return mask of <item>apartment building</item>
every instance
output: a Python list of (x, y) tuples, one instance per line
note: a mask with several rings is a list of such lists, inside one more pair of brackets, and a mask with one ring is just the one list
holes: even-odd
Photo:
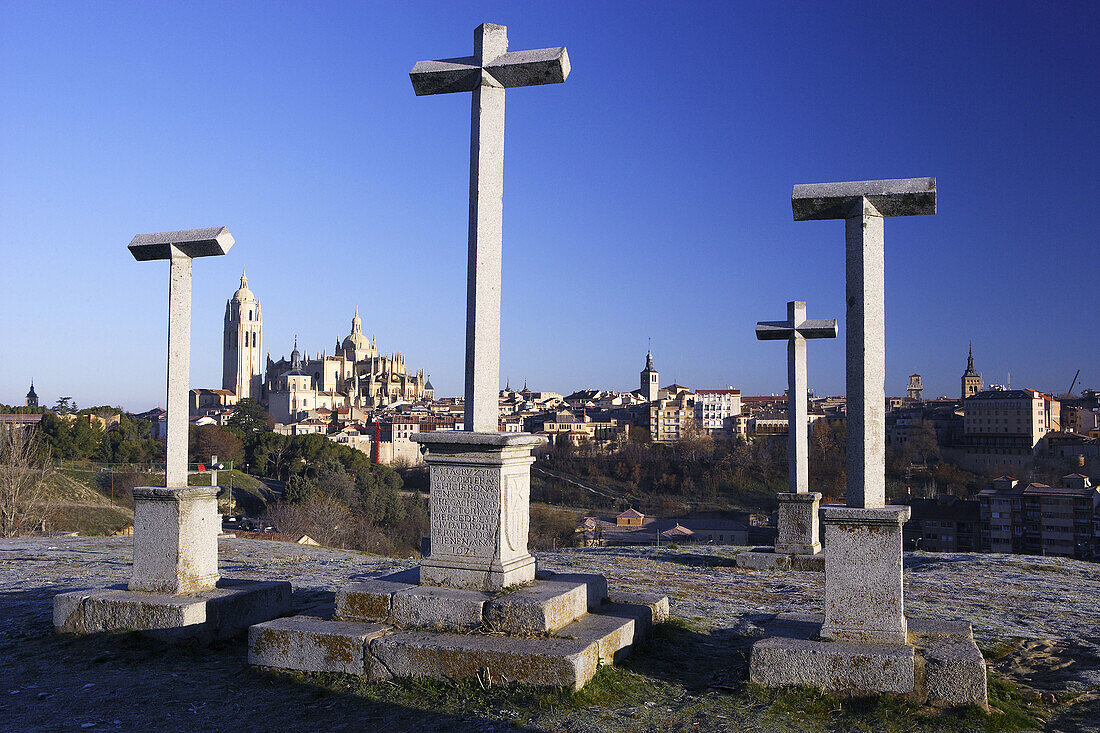
[(1030, 465), (1034, 457), (1036, 447), (1048, 432), (1060, 430), (1060, 406), (1055, 398), (1032, 389), (1015, 390), (989, 389), (978, 393), (963, 400), (965, 457), (964, 466), (970, 470), (983, 472), (1016, 471)]
[(709, 434), (730, 434), (735, 433), (737, 428), (735, 419), (741, 414), (742, 407), (740, 389), (699, 389), (695, 391), (696, 396), (695, 407), (697, 422), (704, 431)]
[(1089, 560), (1100, 555), (1100, 488), (1092, 486), (1089, 478), (1080, 474), (1071, 474), (1062, 478), (1062, 485), (1056, 488), (1035, 482), (1022, 487), (1015, 479), (1005, 476), (995, 480), (991, 486), (979, 492), (982, 525), (981, 536), (982, 548), (987, 551), (1070, 557)]

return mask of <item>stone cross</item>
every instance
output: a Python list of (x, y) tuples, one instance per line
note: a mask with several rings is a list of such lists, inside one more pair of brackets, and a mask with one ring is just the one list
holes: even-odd
[(137, 261), (166, 259), (170, 261), (170, 286), (168, 332), (166, 488), (178, 488), (187, 487), (190, 330), (192, 259), (196, 257), (222, 255), (226, 254), (235, 241), (225, 226), (199, 229), (135, 235), (128, 248)]
[(837, 321), (833, 319), (806, 320), (806, 302), (792, 301), (787, 303), (787, 320), (780, 322), (757, 322), (756, 335), (759, 340), (788, 340), (788, 401), (789, 489), (791, 493), (805, 494), (809, 492), (808, 479), (808, 419), (807, 394), (806, 339), (835, 338), (838, 333)]
[(904, 179), (797, 185), (793, 188), (792, 207), (795, 220), (846, 219), (846, 381), (847, 425), (846, 502), (849, 507), (885, 507), (885, 320), (884, 295), (884, 217), (936, 214), (936, 178), (931, 178)]
[(409, 74), (417, 96), (457, 92), (472, 92), (471, 157), (464, 429), (468, 431), (497, 432), (499, 428), (499, 352), (505, 88), (563, 82), (569, 74), (569, 62), (565, 47), (508, 52), (506, 26), (483, 23), (474, 30), (474, 56), (416, 63)]

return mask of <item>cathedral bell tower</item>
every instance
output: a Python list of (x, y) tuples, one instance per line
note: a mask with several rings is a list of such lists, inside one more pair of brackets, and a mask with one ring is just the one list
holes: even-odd
[(657, 399), (659, 390), (658, 373), (654, 368), (651, 351), (647, 352), (645, 368), (640, 372), (640, 393), (645, 400), (651, 402)]
[(260, 305), (249, 287), (246, 275), (242, 272), (240, 287), (227, 302), (223, 330), (223, 369), (222, 388), (234, 392), (239, 399), (247, 398), (260, 399), (261, 393), (263, 367), (262, 346), (262, 317)]
[(982, 389), (982, 379), (975, 369), (971, 346), (968, 356), (967, 368), (961, 378), (961, 399), (965, 399), (979, 393)]

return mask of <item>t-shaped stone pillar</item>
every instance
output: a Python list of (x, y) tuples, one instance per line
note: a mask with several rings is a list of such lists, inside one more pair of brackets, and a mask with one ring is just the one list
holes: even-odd
[(529, 512), (529, 476), (532, 448), (545, 442), (545, 438), (526, 434), (503, 434), (499, 432), (499, 353), (505, 88), (563, 82), (569, 74), (569, 62), (565, 47), (508, 53), (507, 28), (485, 22), (475, 29), (474, 56), (416, 63), (409, 74), (416, 96), (456, 92), (472, 92), (471, 150), (464, 429), (463, 434), (427, 433), (413, 437), (423, 445), (430, 470), (431, 556), (420, 565), (422, 583), (469, 589), (492, 590), (534, 580), (535, 562), (527, 549)]
[(885, 506), (885, 388), (884, 217), (932, 214), (936, 213), (936, 178), (919, 178), (802, 185), (793, 186), (792, 207), (795, 220), (846, 219), (846, 339), (847, 461), (846, 494), (847, 507), (825, 508), (822, 513), (825, 530), (825, 621), (820, 634), (825, 638), (841, 641), (905, 644), (908, 636), (904, 611), (901, 528), (911, 512), (907, 506)]
[(416, 96), (472, 91), (470, 197), (466, 349), (465, 431), (496, 432), (499, 428), (499, 352), (505, 92), (506, 88), (564, 82), (571, 70), (565, 47), (509, 52), (506, 26), (484, 23), (475, 29), (474, 55), (469, 57), (417, 62), (409, 73)]
[(171, 593), (190, 593), (213, 588), (218, 580), (217, 537), (219, 526), (216, 498), (218, 487), (187, 487), (189, 363), (192, 259), (196, 257), (224, 255), (235, 242), (226, 227), (210, 228), (136, 235), (128, 247), (137, 261), (170, 260), (170, 286), (168, 334), (166, 487), (138, 487), (134, 489), (134, 564), (129, 590)]
[(809, 491), (808, 464), (808, 416), (807, 391), (806, 339), (835, 338), (838, 332), (836, 319), (806, 320), (806, 302), (794, 301), (787, 303), (788, 319), (782, 322), (759, 322), (755, 328), (758, 340), (788, 340), (788, 424), (789, 492), (778, 494), (779, 505), (775, 553), (798, 554), (818, 554), (821, 550), (818, 529), (818, 507), (822, 494)]

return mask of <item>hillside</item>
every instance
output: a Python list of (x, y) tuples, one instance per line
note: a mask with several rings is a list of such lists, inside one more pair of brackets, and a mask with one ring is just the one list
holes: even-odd
[[(420, 682), (372, 683), (344, 676), (267, 673), (248, 668), (243, 640), (203, 649), (163, 647), (128, 635), (75, 638), (53, 634), (49, 599), (58, 591), (126, 581), (132, 543), (126, 538), (35, 538), (0, 541), (0, 660), (8, 680), (0, 696), (0, 729), (141, 729), (149, 726), (148, 710), (157, 710), (157, 729), (179, 731), (230, 729), (245, 721), (255, 730), (542, 730), (546, 731), (827, 730), (1100, 730), (1100, 565), (1023, 556), (906, 554), (907, 599), (910, 616), (955, 616), (972, 620), (978, 642), (991, 660), (993, 716), (922, 710), (902, 701), (851, 702), (809, 692), (776, 693), (746, 686), (746, 653), (765, 619), (775, 612), (820, 609), (822, 575), (802, 572), (773, 573), (736, 569), (731, 558), (744, 548), (588, 548), (538, 554), (546, 569), (605, 572), (612, 593), (638, 589), (662, 590), (670, 596), (674, 621), (660, 629), (657, 638), (621, 669), (604, 669), (588, 689), (578, 694)], [(335, 587), (351, 579), (386, 573), (412, 564), (367, 554), (229, 538), (221, 542), (221, 568), (225, 576), (292, 580), (296, 613), (330, 613)]]
[[(47, 495), (53, 509), (51, 527), (58, 532), (76, 532), (84, 536), (100, 536), (117, 534), (132, 526), (133, 512), (132, 486), (137, 482), (150, 485), (163, 485), (164, 474), (114, 474), (97, 470), (62, 469), (53, 472), (46, 480)], [(250, 515), (262, 514), (268, 503), (275, 500), (276, 494), (260, 480), (235, 470), (219, 472), (219, 484), (224, 488), (219, 503), (222, 512), (229, 512), (228, 491), (232, 486), (235, 512)], [(211, 473), (192, 473), (189, 477), (189, 485), (209, 485)]]

